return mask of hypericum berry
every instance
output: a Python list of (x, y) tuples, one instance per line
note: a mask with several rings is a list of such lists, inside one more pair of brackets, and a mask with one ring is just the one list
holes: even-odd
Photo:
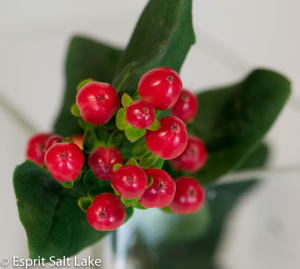
[(110, 84), (98, 82), (93, 81), (86, 84), (77, 92), (76, 102), (79, 109), (82, 117), (84, 121), (96, 125), (103, 125), (107, 123), (118, 110), (120, 105), (120, 101), (118, 95), (116, 91)]
[(123, 164), (124, 159), (121, 153), (117, 148), (111, 147), (98, 147), (93, 150), (90, 154), (88, 158), (88, 162), (90, 167), (94, 174), (98, 179), (107, 180), (111, 180), (113, 172), (113, 167), (115, 163)]
[(112, 186), (120, 195), (122, 197), (126, 199), (135, 199), (141, 197), (145, 190), (147, 186), (148, 180), (148, 178), (146, 174), (140, 167), (132, 165), (128, 165), (120, 168), (116, 170), (113, 174), (112, 179)]
[(124, 222), (126, 217), (126, 212), (119, 198), (115, 194), (109, 193), (102, 193), (95, 197), (92, 203), (88, 209), (86, 214), (89, 224), (95, 229), (99, 231), (111, 231), (116, 229), (121, 226)]
[(151, 152), (157, 155), (163, 159), (168, 160), (175, 158), (181, 154), (184, 150), (187, 144), (187, 132), (186, 127), (182, 120), (176, 117), (168, 116), (160, 119), (161, 128), (155, 131), (147, 130), (145, 136), (146, 145)]
[(73, 134), (75, 135), (71, 135), (70, 137), (77, 146), (79, 146), (80, 149), (83, 150), (83, 135), (81, 134)]
[(132, 125), (139, 129), (145, 129), (149, 127), (154, 121), (155, 117), (155, 112), (154, 107), (150, 104), (142, 100), (137, 100), (139, 101), (136, 101), (132, 104), (126, 109), (126, 117), (128, 122)]
[(46, 151), (53, 145), (57, 143), (59, 143), (65, 138), (59, 135), (51, 135), (47, 140), (45, 144), (45, 147)]
[(166, 67), (159, 67), (161, 68), (156, 68), (149, 71), (142, 76), (139, 82), (138, 89), (141, 99), (146, 101), (152, 105), (155, 109), (160, 110), (165, 110), (170, 108), (174, 106), (179, 97), (182, 86), (182, 82), (179, 76), (175, 71), (170, 68)]
[(195, 178), (191, 177), (179, 177), (175, 179), (176, 189), (175, 195), (170, 207), (172, 211), (178, 214), (188, 214), (193, 213), (199, 210), (205, 199), (205, 192), (203, 188)]
[(151, 208), (155, 207), (158, 208), (162, 208), (167, 206), (171, 203), (173, 199), (175, 194), (176, 186), (174, 181), (167, 172), (161, 169), (152, 168), (145, 170), (145, 171), (148, 176), (153, 178), (153, 183), (147, 188), (139, 201), (141, 205), (147, 208)]
[(189, 134), (188, 138), (188, 142), (186, 147), (182, 154), (175, 158), (171, 160), (170, 161), (171, 164), (175, 169), (190, 172), (195, 172), (201, 169), (204, 165), (206, 163), (208, 154), (204, 144), (202, 140), (195, 136)]
[(47, 139), (53, 134), (45, 133), (38, 133), (31, 137), (27, 143), (26, 156), (27, 159), (32, 161), (41, 166), (43, 163), (46, 150), (46, 148), (45, 147)]
[(194, 118), (197, 112), (198, 104), (198, 102), (196, 96), (191, 92), (183, 88), (178, 99), (176, 103), (172, 109), (171, 115), (179, 118), (185, 123)]
[(81, 150), (76, 144), (67, 142), (69, 143), (59, 143), (55, 144), (49, 148), (45, 155), (45, 164), (51, 174), (55, 179), (59, 181), (66, 182), (71, 181), (75, 179), (80, 175), (81, 169), (84, 163), (84, 156)]

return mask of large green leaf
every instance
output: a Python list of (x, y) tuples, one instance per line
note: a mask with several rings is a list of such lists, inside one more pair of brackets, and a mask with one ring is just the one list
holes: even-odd
[(81, 210), (77, 204), (79, 198), (87, 195), (86, 189), (82, 188), (81, 182), (77, 182), (72, 189), (64, 189), (57, 181), (53, 179), (49, 172), (43, 169), (30, 161), (27, 161), (16, 168), (14, 174), (14, 185), (19, 213), (20, 219), (27, 233), (30, 258), (34, 258), (43, 257), (48, 260), (50, 256), (55, 256), (57, 259), (66, 256), (72, 256), (84, 248), (92, 244), (104, 236), (107, 232), (99, 232), (93, 229), (87, 222), (85, 213)]
[(126, 92), (131, 95), (137, 90), (138, 82), (141, 76), (146, 72), (151, 69), (162, 66), (167, 66), (179, 72), (182, 64), (188, 52), (190, 47), (195, 41), (192, 25), (191, 11), (192, 5), (192, 0), (150, 0), (139, 20), (129, 43), (120, 60), (113, 84), (120, 93)]
[(242, 82), (232, 86), (202, 93), (198, 95), (199, 108), (193, 124), (189, 126), (189, 131), (196, 134), (203, 139), (206, 145), (209, 155), (207, 164), (195, 176), (203, 183), (207, 183), (216, 179), (226, 173), (234, 169), (245, 160), (248, 156), (259, 144), (278, 116), (288, 97), (290, 92), (290, 82), (283, 76), (277, 73), (271, 71), (259, 69), (253, 72)]
[(77, 85), (84, 79), (91, 78), (98, 81), (110, 83), (112, 82), (113, 75), (115, 71), (117, 63), (121, 54), (121, 50), (109, 46), (83, 37), (74, 37), (70, 42), (66, 59), (65, 73), (66, 77), (66, 85), (62, 107), (54, 126), (54, 132), (66, 136), (83, 132), (78, 123), (78, 118), (74, 117), (70, 112), (71, 106), (75, 102)]

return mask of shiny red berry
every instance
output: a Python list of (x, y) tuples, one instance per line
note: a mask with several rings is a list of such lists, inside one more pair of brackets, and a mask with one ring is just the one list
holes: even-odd
[(95, 197), (90, 207), (88, 208), (86, 216), (89, 223), (93, 228), (99, 231), (111, 231), (116, 229), (121, 226), (124, 222), (126, 217), (126, 212), (119, 198), (115, 194), (109, 193), (102, 193)]
[(155, 117), (155, 112), (154, 107), (150, 104), (142, 100), (137, 100), (139, 101), (136, 101), (132, 104), (126, 109), (126, 117), (128, 122), (135, 127), (139, 129), (145, 129), (149, 127), (154, 121)]
[(145, 136), (146, 145), (151, 152), (157, 155), (163, 159), (168, 160), (175, 158), (181, 154), (184, 150), (187, 144), (187, 132), (185, 124), (180, 119), (176, 117), (169, 116), (163, 118), (159, 121), (161, 125), (161, 128), (155, 131), (147, 130)]
[(39, 133), (37, 134), (36, 134), (30, 138), (27, 144), (26, 155), (26, 159), (30, 160), (41, 166), (43, 163), (46, 150), (46, 142), (49, 137), (52, 136), (51, 134), (47, 133)]
[(75, 179), (80, 175), (81, 169), (84, 163), (84, 156), (81, 150), (76, 144), (72, 143), (58, 143), (51, 146), (48, 150), (45, 155), (45, 164), (51, 174), (55, 179), (59, 181), (66, 182), (71, 181)]
[(179, 177), (175, 179), (176, 189), (175, 195), (170, 207), (172, 211), (178, 214), (190, 214), (198, 211), (204, 202), (205, 198), (205, 192), (203, 188), (200, 184), (195, 178), (191, 177)]
[(65, 138), (59, 135), (53, 135), (51, 136), (47, 139), (45, 146), (46, 150), (46, 151), (53, 145), (57, 143), (59, 143)]
[(153, 183), (147, 188), (139, 201), (141, 205), (147, 208), (151, 208), (155, 207), (158, 208), (162, 208), (167, 206), (171, 203), (173, 199), (175, 194), (176, 186), (174, 181), (167, 172), (161, 169), (152, 168), (145, 170), (145, 171), (148, 176), (153, 178)]
[(185, 89), (184, 88), (181, 92), (179, 97), (176, 103), (172, 109), (171, 115), (180, 118), (183, 122), (187, 122), (195, 117), (198, 107), (198, 102), (196, 96), (191, 92)]
[(113, 172), (113, 167), (115, 163), (123, 164), (123, 157), (121, 153), (117, 148), (111, 147), (98, 147), (93, 150), (90, 154), (88, 158), (88, 162), (90, 167), (94, 174), (98, 179), (107, 180), (111, 180)]
[(182, 154), (175, 158), (171, 160), (170, 161), (171, 164), (175, 169), (190, 172), (195, 172), (199, 170), (203, 167), (207, 160), (208, 155), (206, 150), (205, 145), (202, 140), (195, 136), (189, 134), (188, 138), (188, 142), (186, 147)]
[(98, 82), (93, 81), (86, 84), (81, 88), (77, 94), (76, 101), (78, 107), (81, 113), (83, 120), (89, 123), (96, 125), (103, 125), (107, 123), (118, 110), (120, 105), (120, 101), (118, 95), (116, 91), (110, 84)]
[(128, 165), (120, 168), (116, 170), (113, 174), (111, 183), (113, 188), (120, 194), (120, 196), (126, 199), (135, 199), (141, 197), (145, 190), (147, 186), (148, 182), (148, 178), (146, 174), (142, 169), (137, 166), (132, 165)]
[(156, 68), (149, 71), (142, 76), (139, 82), (138, 88), (139, 94), (142, 100), (146, 101), (152, 105), (155, 109), (160, 110), (165, 110), (170, 108), (174, 106), (179, 97), (182, 86), (182, 82), (179, 76), (175, 71), (170, 68), (166, 67), (159, 67), (161, 68)]

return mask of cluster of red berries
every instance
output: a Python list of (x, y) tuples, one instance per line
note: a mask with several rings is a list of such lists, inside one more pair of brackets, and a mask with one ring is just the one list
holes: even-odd
[[(183, 176), (173, 180), (169, 174), (160, 167), (152, 166), (145, 169), (140, 166), (138, 158), (132, 158), (124, 164), (124, 159), (119, 148), (111, 146), (98, 146), (87, 152), (82, 145), (82, 140), (86, 138), (76, 136), (71, 139), (49, 134), (37, 134), (30, 139), (27, 149), (27, 158), (40, 165), (44, 165), (55, 179), (61, 182), (75, 182), (88, 170), (84, 169), (85, 160), (97, 180), (110, 181), (113, 192), (107, 192), (99, 193), (90, 203), (87, 209), (87, 220), (93, 228), (103, 231), (116, 229), (123, 224), (126, 216), (125, 206), (131, 205), (141, 208), (162, 208), (169, 207), (174, 212), (180, 214), (194, 213), (200, 208), (204, 201), (205, 194), (202, 186), (193, 177)], [(123, 131), (130, 125), (131, 132), (140, 132), (150, 153), (164, 160), (170, 160), (172, 167), (180, 171), (195, 172), (202, 168), (207, 158), (207, 153), (203, 142), (195, 136), (188, 135), (185, 123), (192, 121), (197, 111), (197, 99), (194, 94), (182, 88), (182, 83), (178, 74), (172, 69), (165, 67), (160, 67), (149, 71), (141, 77), (138, 87), (138, 100), (133, 100), (126, 94), (122, 97), (123, 108), (120, 108), (120, 99), (115, 89), (110, 84), (92, 81), (82, 84), (76, 96), (76, 107), (79, 115), (83, 120), (97, 128), (107, 124), (117, 112), (124, 111), (124, 116), (117, 126)], [(171, 116), (164, 117), (159, 120), (155, 119), (160, 110), (172, 109)]]

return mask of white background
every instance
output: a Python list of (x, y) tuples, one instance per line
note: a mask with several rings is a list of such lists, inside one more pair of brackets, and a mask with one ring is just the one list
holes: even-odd
[[(300, 52), (299, 18), (300, 2), (295, 0), (266, 0), (240, 1), (194, 0), (193, 18), (197, 42), (190, 51), (181, 74), (185, 87), (195, 91), (238, 81), (255, 67), (267, 67), (280, 71), (289, 77), (293, 83), (293, 93), (286, 107), (266, 139), (272, 149), (272, 157), (269, 163), (270, 173), (264, 174), (264, 180), (260, 187), (245, 197), (233, 213), (227, 226), (227, 230), (217, 256), (218, 261), (228, 268), (258, 269), (269, 268), (300, 268), (300, 258), (298, 252), (300, 247), (299, 180), (300, 149), (299, 145), (300, 129), (300, 76), (299, 72)], [(0, 233), (0, 256), (10, 257), (16, 255), (27, 257), (26, 235), (19, 221), (15, 198), (12, 185), (12, 175), (15, 165), (23, 162), (26, 142), (33, 132), (26, 126), (26, 122), (37, 131), (50, 131), (59, 107), (64, 85), (64, 69), (63, 65), (68, 41), (73, 34), (84, 34), (122, 47), (126, 45), (137, 19), (145, 4), (145, 0), (110, 1), (48, 0), (43, 1), (33, 0), (16, 1), (12, 0), (1, 0), (0, 5), (0, 77), (1, 169), (0, 208), (1, 212)], [(14, 114), (20, 114), (23, 118), (21, 123)]]

